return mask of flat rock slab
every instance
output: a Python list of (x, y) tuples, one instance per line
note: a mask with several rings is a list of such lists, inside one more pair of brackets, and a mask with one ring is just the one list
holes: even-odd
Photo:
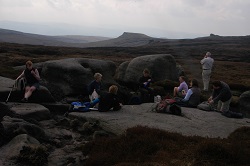
[(50, 119), (50, 113), (49, 109), (39, 104), (33, 103), (9, 103), (9, 106), (10, 110), (15, 116), (23, 118), (30, 118), (34, 119), (38, 121)]
[(236, 119), (228, 118), (224, 116), (217, 112), (207, 112), (199, 110), (200, 109), (182, 107), (182, 112), (184, 116), (178, 116), (167, 114), (153, 112), (152, 110), (155, 106), (155, 103), (146, 103), (139, 105), (124, 105), (120, 111), (100, 112), (96, 111), (86, 112), (73, 112), (69, 114), (69, 118), (82, 118), (95, 121), (95, 119), (99, 121), (101, 126), (104, 130), (112, 132), (116, 134), (120, 134), (124, 133), (126, 129), (132, 127), (140, 125), (155, 128), (162, 129), (167, 131), (180, 133), (184, 135), (192, 136), (196, 135), (198, 136), (215, 138), (217, 137), (226, 138), (231, 133), (238, 128), (245, 126), (250, 127), (250, 119), (246, 118), (242, 119)]

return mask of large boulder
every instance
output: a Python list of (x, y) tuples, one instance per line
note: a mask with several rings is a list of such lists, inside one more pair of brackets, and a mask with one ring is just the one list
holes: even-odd
[(21, 150), (23, 150), (24, 147), (31, 146), (40, 146), (40, 142), (34, 138), (26, 134), (20, 134), (14, 138), (7, 144), (0, 148), (1, 162), (6, 163), (4, 162), (8, 163), (7, 162), (6, 160), (10, 160), (15, 158), (19, 155)]
[[(13, 86), (15, 82), (16, 81), (9, 78), (3, 77), (0, 76), (0, 101), (6, 101), (8, 99), (9, 102), (20, 102), (23, 97), (24, 92), (22, 91), (18, 91), (17, 89), (13, 88)], [(44, 86), (40, 86), (40, 87), (38, 90), (34, 91), (32, 95), (29, 99), (29, 102), (37, 102), (41, 103), (50, 102), (55, 102), (55, 101), (49, 90)], [(10, 95), (9, 98), (8, 97), (8, 95)]]
[(37, 121), (45, 120), (50, 119), (50, 113), (49, 109), (39, 104), (33, 103), (9, 103), (10, 107), (10, 114), (11, 114), (15, 117), (20, 117), (26, 119), (33, 119)]
[(48, 136), (44, 133), (46, 132), (34, 122), (29, 122), (22, 119), (16, 118), (12, 118), (8, 116), (4, 116), (2, 122), (1, 122), (4, 129), (4, 134), (6, 139), (11, 139), (20, 134), (27, 134), (39, 140), (45, 141), (43, 140), (48, 140)]
[(109, 86), (111, 84), (115, 83), (113, 77), (115, 73), (116, 67), (115, 63), (111, 61), (106, 61), (94, 59), (78, 58), (69, 58), (71, 59), (56, 60), (43, 63), (42, 68), (41, 76), (51, 89), (52, 93), (60, 90), (61, 95), (66, 96), (82, 94), (87, 94), (87, 86), (93, 79), (94, 73), (98, 72), (103, 75), (103, 82), (104, 88)]
[(138, 83), (139, 79), (142, 75), (143, 70), (146, 68), (150, 70), (153, 80), (156, 81), (165, 80), (165, 79), (177, 81), (178, 75), (178, 73), (175, 60), (173, 56), (169, 54), (158, 54), (154, 55), (148, 55), (135, 58), (129, 62), (125, 62), (120, 65), (117, 70), (116, 77), (115, 77), (118, 82), (124, 84), (133, 84)]
[(250, 101), (249, 103), (250, 99), (250, 91), (247, 91), (245, 92), (240, 95), (239, 104), (240, 104), (240, 108), (241, 112), (243, 112), (247, 118), (250, 118)]

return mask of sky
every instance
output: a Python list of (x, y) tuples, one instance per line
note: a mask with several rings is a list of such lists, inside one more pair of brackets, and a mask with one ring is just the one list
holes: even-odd
[(241, 36), (250, 35), (250, 0), (0, 0), (0, 28), (15, 30), (46, 35), (79, 35), (94, 36), (117, 37), (124, 32), (142, 33), (153, 37), (172, 38), (191, 38), (204, 36), (208, 36), (212, 33), (217, 35), (226, 36)]

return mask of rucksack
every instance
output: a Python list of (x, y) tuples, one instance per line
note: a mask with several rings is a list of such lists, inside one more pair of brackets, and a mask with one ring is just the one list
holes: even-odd
[(140, 105), (142, 103), (141, 98), (141, 93), (140, 92), (137, 92), (133, 93), (129, 100), (128, 104), (131, 105)]
[(167, 113), (175, 115), (181, 115), (181, 107), (177, 105), (175, 100), (173, 99), (165, 99), (163, 100), (156, 105), (155, 110), (158, 113)]
[(208, 101), (205, 101), (201, 103), (197, 106), (198, 109), (206, 111), (214, 111), (215, 110), (213, 106), (214, 105), (209, 104)]
[(14, 87), (17, 91), (21, 91), (25, 89), (26, 83), (26, 79), (23, 77), (21, 78), (16, 81), (15, 82)]

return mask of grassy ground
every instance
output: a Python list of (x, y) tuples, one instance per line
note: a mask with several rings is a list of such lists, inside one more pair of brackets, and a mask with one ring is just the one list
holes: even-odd
[(208, 166), (237, 165), (248, 165), (250, 162), (249, 153), (250, 155), (250, 128), (242, 127), (231, 134), (227, 139), (213, 138), (206, 138), (195, 136), (183, 136), (179, 134), (166, 132), (161, 130), (138, 126), (127, 130), (125, 134), (118, 137), (110, 138), (101, 138), (93, 141), (84, 146), (82, 150), (83, 154), (90, 156), (86, 161), (86, 165), (98, 165), (107, 166), (111, 165), (124, 166), (133, 166), (143, 165), (147, 166), (174, 165), (184, 165), (197, 166), (204, 165)]
[[(250, 128), (242, 128), (234, 132), (226, 139), (213, 139), (198, 137), (187, 137), (179, 134), (166, 132), (156, 129), (152, 129), (145, 127), (135, 127), (128, 130), (124, 135), (117, 137), (98, 139), (90, 143), (83, 147), (82, 152), (90, 157), (86, 161), (86, 165), (116, 165), (120, 166), (147, 165), (147, 166), (154, 165), (204, 165), (208, 166), (221, 165), (249, 165), (250, 161), (249, 155), (250, 153)], [(181, 64), (185, 71), (189, 79), (196, 78), (201, 84), (201, 68), (199, 62), (203, 56), (199, 55), (186, 57), (184, 55), (193, 53), (186, 50), (182, 52), (183, 56), (179, 56), (178, 52), (170, 48), (164, 46), (156, 48), (94, 48), (88, 49), (52, 47), (37, 46), (0, 43), (0, 75), (15, 79), (20, 73), (20, 71), (14, 71), (12, 67), (25, 64), (26, 60), (32, 60), (34, 63), (57, 59), (78, 57), (111, 60), (118, 65), (123, 62), (138, 56), (161, 53), (170, 53), (175, 56), (177, 63)], [(237, 62), (228, 61), (222, 58), (215, 57), (215, 66), (211, 80), (221, 80), (227, 82), (233, 90), (245, 91), (250, 89), (250, 63), (237, 59)]]

